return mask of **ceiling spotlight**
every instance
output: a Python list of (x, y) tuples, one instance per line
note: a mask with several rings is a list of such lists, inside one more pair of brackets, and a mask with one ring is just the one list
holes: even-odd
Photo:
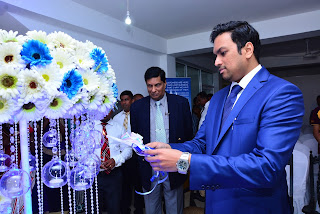
[(131, 20), (129, 11), (127, 11), (127, 16), (125, 20), (125, 23), (128, 25), (130, 25), (132, 21)]
[(129, 0), (127, 0), (127, 15), (125, 21), (126, 24), (129, 25), (132, 23), (130, 16), (129, 9)]

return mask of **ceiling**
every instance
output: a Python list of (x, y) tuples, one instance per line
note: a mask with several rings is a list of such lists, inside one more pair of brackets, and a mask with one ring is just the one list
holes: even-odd
[[(167, 39), (203, 32), (210, 31), (217, 24), (231, 20), (245, 20), (250, 23), (302, 13), (308, 12), (320, 9), (320, 0), (310, 0), (306, 1), (296, 0), (270, 0), (266, 1), (248, 0), (243, 0), (239, 1), (235, 0), (214, 1), (210, 0), (159, 0), (161, 1), (149, 0), (72, 0), (81, 5), (119, 20), (124, 21), (127, 9), (127, 1), (129, 4), (129, 10), (132, 21), (132, 25), (146, 31)], [(278, 38), (271, 40), (262, 41), (263, 47), (261, 53), (261, 57), (272, 57), (280, 55), (279, 61), (288, 60), (287, 55), (294, 55), (291, 60), (295, 62), (298, 57), (302, 59), (306, 51), (306, 37), (309, 41), (309, 52), (316, 52), (320, 50), (320, 29), (319, 32), (311, 32), (301, 35), (294, 35), (290, 37)], [(198, 61), (203, 61), (207, 60), (212, 68), (213, 58), (212, 50), (206, 50), (196, 55), (188, 53), (183, 57), (184, 61), (191, 57), (197, 57)], [(307, 63), (314, 58), (307, 58)], [(320, 61), (320, 53), (318, 57)]]
[(274, 18), (308, 12), (320, 9), (320, 0), (309, 0), (305, 1), (299, 0), (270, 0), (266, 1), (248, 0), (226, 0), (222, 1), (204, 0), (115, 0), (72, 0), (75, 2), (99, 12), (107, 15), (119, 20), (124, 20), (126, 16), (127, 6), (127, 1), (129, 2), (129, 7), (130, 15), (133, 21), (132, 25), (156, 35), (167, 39), (202, 32), (209, 31), (217, 24), (231, 20), (245, 20), (249, 22), (256, 22)]

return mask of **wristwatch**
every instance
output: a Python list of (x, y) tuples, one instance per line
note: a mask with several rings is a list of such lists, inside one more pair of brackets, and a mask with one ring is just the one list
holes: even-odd
[(191, 153), (185, 152), (184, 151), (180, 158), (177, 162), (176, 165), (179, 173), (182, 174), (187, 174), (187, 172), (189, 168), (189, 154)]

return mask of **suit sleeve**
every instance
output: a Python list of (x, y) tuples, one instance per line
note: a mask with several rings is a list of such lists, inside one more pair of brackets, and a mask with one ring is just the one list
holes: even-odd
[[(247, 124), (234, 125), (234, 129), (243, 131), (243, 136), (232, 135), (234, 130), (229, 130), (230, 137), (222, 142), (230, 145), (232, 151), (232, 143), (244, 143), (243, 147), (250, 143), (254, 144), (251, 150), (235, 156), (216, 155), (204, 154), (198, 154), (204, 152), (206, 143), (205, 134), (205, 122), (194, 139), (181, 145), (176, 145), (172, 147), (194, 153), (191, 157), (190, 172), (190, 189), (201, 189), (203, 185), (217, 186), (220, 188), (272, 188), (278, 183), (280, 179), (285, 179), (285, 174), (284, 169), (292, 153), (295, 144), (299, 136), (304, 112), (304, 104), (301, 92), (297, 87), (291, 84), (285, 84), (276, 90), (267, 98), (266, 102), (258, 105), (263, 105), (260, 112), (255, 115), (256, 118), (255, 127), (251, 127)], [(237, 139), (243, 137), (242, 141)], [(256, 96), (262, 96), (261, 94)], [(255, 114), (255, 112), (250, 113)]]
[(184, 122), (182, 124), (184, 125), (185, 139), (186, 140), (191, 140), (193, 136), (192, 121), (191, 113), (190, 111), (190, 107), (187, 99), (185, 99), (183, 114), (184, 113), (183, 119), (184, 117)]

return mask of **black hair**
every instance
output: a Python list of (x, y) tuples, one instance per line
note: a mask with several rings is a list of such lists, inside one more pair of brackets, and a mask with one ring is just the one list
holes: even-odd
[(152, 78), (155, 78), (160, 76), (161, 80), (161, 81), (165, 83), (166, 82), (165, 71), (158, 67), (151, 67), (147, 69), (144, 76), (145, 82), (148, 82), (146, 81)]
[(131, 91), (127, 90), (124, 91), (120, 94), (120, 99), (121, 97), (121, 96), (128, 95), (132, 100), (133, 98), (133, 93)]
[(198, 97), (202, 98), (206, 98), (207, 100), (207, 93), (204, 91), (202, 91), (198, 93), (197, 96)]
[(213, 43), (217, 36), (218, 36), (226, 32), (231, 32), (231, 38), (233, 42), (237, 44), (237, 46), (239, 54), (241, 54), (241, 49), (245, 46), (247, 42), (251, 42), (253, 44), (254, 48), (254, 55), (257, 61), (260, 63), (259, 60), (260, 55), (261, 43), (259, 38), (259, 34), (248, 22), (244, 21), (230, 21), (230, 22), (219, 24), (213, 28), (210, 38), (211, 42)]

